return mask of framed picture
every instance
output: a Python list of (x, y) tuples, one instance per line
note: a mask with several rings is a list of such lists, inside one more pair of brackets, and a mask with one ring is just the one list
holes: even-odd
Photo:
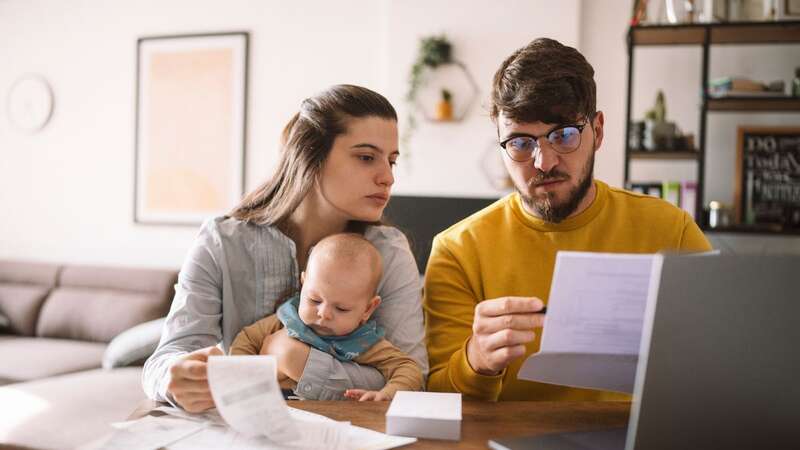
[(736, 183), (735, 198), (737, 218), (740, 224), (752, 226), (768, 225), (777, 230), (800, 229), (800, 127), (763, 127), (739, 126), (738, 133)]
[(246, 112), (249, 33), (244, 32), (151, 37), (139, 38), (137, 53), (134, 213), (134, 222), (146, 224), (175, 224), (196, 225), (211, 216), (223, 213), (232, 208), (243, 194), (246, 138)]

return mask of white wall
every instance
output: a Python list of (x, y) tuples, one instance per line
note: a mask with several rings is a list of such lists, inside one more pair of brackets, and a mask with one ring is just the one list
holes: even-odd
[[(281, 129), (303, 98), (332, 84), (346, 82), (364, 85), (386, 94), (404, 119), (407, 76), (421, 36), (444, 32), (455, 43), (455, 55), (470, 67), (485, 97), (492, 73), (505, 55), (538, 35), (550, 36), (576, 46), (578, 42), (579, 0), (558, 2), (516, 0), (504, 3), (502, 8), (490, 0), (473, 0), (455, 5), (445, 0), (396, 2), (387, 0), (228, 1), (196, 0), (155, 1), (7, 0), (0, 2), (0, 90), (3, 99), (12, 83), (24, 73), (40, 73), (49, 80), (55, 93), (55, 110), (50, 123), (39, 133), (28, 136), (10, 128), (4, 107), (0, 109), (0, 209), (0, 257), (71, 262), (178, 267), (197, 230), (193, 227), (144, 226), (132, 224), (134, 143), (136, 39), (145, 36), (245, 30), (251, 33), (246, 185), (251, 188), (270, 175), (277, 161), (277, 143)], [(479, 104), (464, 122), (453, 125), (422, 124), (408, 145), (410, 156), (398, 169), (397, 193), (421, 193), (452, 196), (465, 195), (490, 197), (501, 195), (483, 179), (477, 157), (491, 146), (493, 131)]]
[(492, 76), (503, 59), (535, 37), (550, 37), (576, 47), (579, 39), (579, 0), (553, 2), (521, 0), (498, 2), (489, 0), (458, 2), (442, 1), (389, 1), (387, 11), (388, 18), (386, 55), (389, 55), (386, 95), (398, 106), (401, 122), (406, 118), (408, 106), (403, 100), (406, 94), (409, 70), (415, 57), (420, 36), (445, 33), (454, 44), (454, 57), (467, 65), (480, 89), (479, 100), (465, 120), (456, 124), (431, 123), (421, 120), (405, 150), (411, 154), (409, 159), (401, 160), (395, 192), (406, 194), (458, 196), (497, 197), (503, 193), (492, 188), (481, 172), (480, 165), (488, 159), (502, 165), (495, 129), (488, 117), (487, 102)]
[[(476, 0), (461, 1), (325, 0), (271, 1), (253, 0), (92, 1), (0, 0), (0, 98), (4, 99), (12, 82), (25, 73), (40, 73), (48, 79), (55, 92), (55, 111), (50, 123), (39, 134), (25, 135), (10, 128), (4, 107), (0, 111), (0, 257), (70, 262), (168, 267), (179, 266), (197, 228), (133, 225), (133, 188), (136, 39), (145, 36), (244, 30), (251, 33), (246, 185), (251, 189), (270, 174), (277, 160), (276, 146), (280, 131), (303, 98), (334, 83), (358, 83), (385, 93), (398, 109), (402, 126), (408, 109), (404, 101), (408, 75), (420, 37), (445, 32), (455, 45), (455, 57), (466, 63), (481, 89), (481, 99), (464, 121), (456, 124), (420, 123), (397, 170), (396, 194), (491, 197), (503, 194), (490, 186), (479, 167), (497, 156), (494, 131), (484, 108), (491, 76), (504, 57), (537, 36), (549, 36), (578, 47), (596, 68), (599, 108), (606, 112), (606, 140), (597, 160), (596, 176), (615, 185), (622, 184), (626, 64), (625, 35), (631, 0), (504, 1)], [(659, 82), (665, 84), (671, 117), (690, 117), (694, 111), (682, 77), (699, 76), (699, 68), (671, 75)], [(722, 63), (741, 64), (754, 77), (765, 70), (774, 77), (771, 67), (780, 56), (757, 54), (737, 63), (737, 55), (721, 55)], [(678, 66), (660, 64), (658, 55), (637, 60), (637, 79), (654, 79)], [(746, 248), (786, 247), (784, 240), (746, 239)], [(725, 122), (709, 137), (723, 146), (734, 125)], [(643, 85), (641, 96), (637, 86), (635, 114), (653, 99)], [(675, 55), (676, 61), (692, 60), (691, 49), (687, 55)], [(672, 103), (680, 98), (689, 98), (689, 104)], [(691, 118), (686, 125), (688, 130), (698, 122)]]

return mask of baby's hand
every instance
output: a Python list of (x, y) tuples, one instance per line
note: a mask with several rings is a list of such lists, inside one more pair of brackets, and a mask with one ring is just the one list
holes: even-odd
[(392, 400), (389, 396), (380, 391), (369, 391), (361, 389), (348, 389), (344, 395), (348, 399), (360, 401), (383, 401)]

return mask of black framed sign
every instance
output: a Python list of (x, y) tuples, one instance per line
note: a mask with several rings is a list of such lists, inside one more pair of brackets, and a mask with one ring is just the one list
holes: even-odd
[(739, 126), (738, 133), (736, 184), (735, 198), (739, 223), (746, 225), (769, 225), (778, 230), (800, 230), (800, 127), (767, 127)]
[(249, 34), (245, 32), (149, 37), (139, 39), (137, 53), (137, 91), (134, 205), (134, 222), (152, 224), (175, 224), (196, 225), (206, 218), (226, 212), (236, 204), (243, 194), (246, 132), (247, 68)]

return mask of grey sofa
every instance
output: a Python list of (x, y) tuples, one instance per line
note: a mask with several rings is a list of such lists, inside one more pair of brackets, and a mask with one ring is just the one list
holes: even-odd
[(141, 363), (153, 349), (160, 331), (159, 319), (168, 312), (177, 278), (177, 270), (96, 267), (0, 260), (0, 448), (30, 448), (63, 449), (81, 446), (109, 432), (111, 422), (124, 420), (145, 397), (141, 387)]

